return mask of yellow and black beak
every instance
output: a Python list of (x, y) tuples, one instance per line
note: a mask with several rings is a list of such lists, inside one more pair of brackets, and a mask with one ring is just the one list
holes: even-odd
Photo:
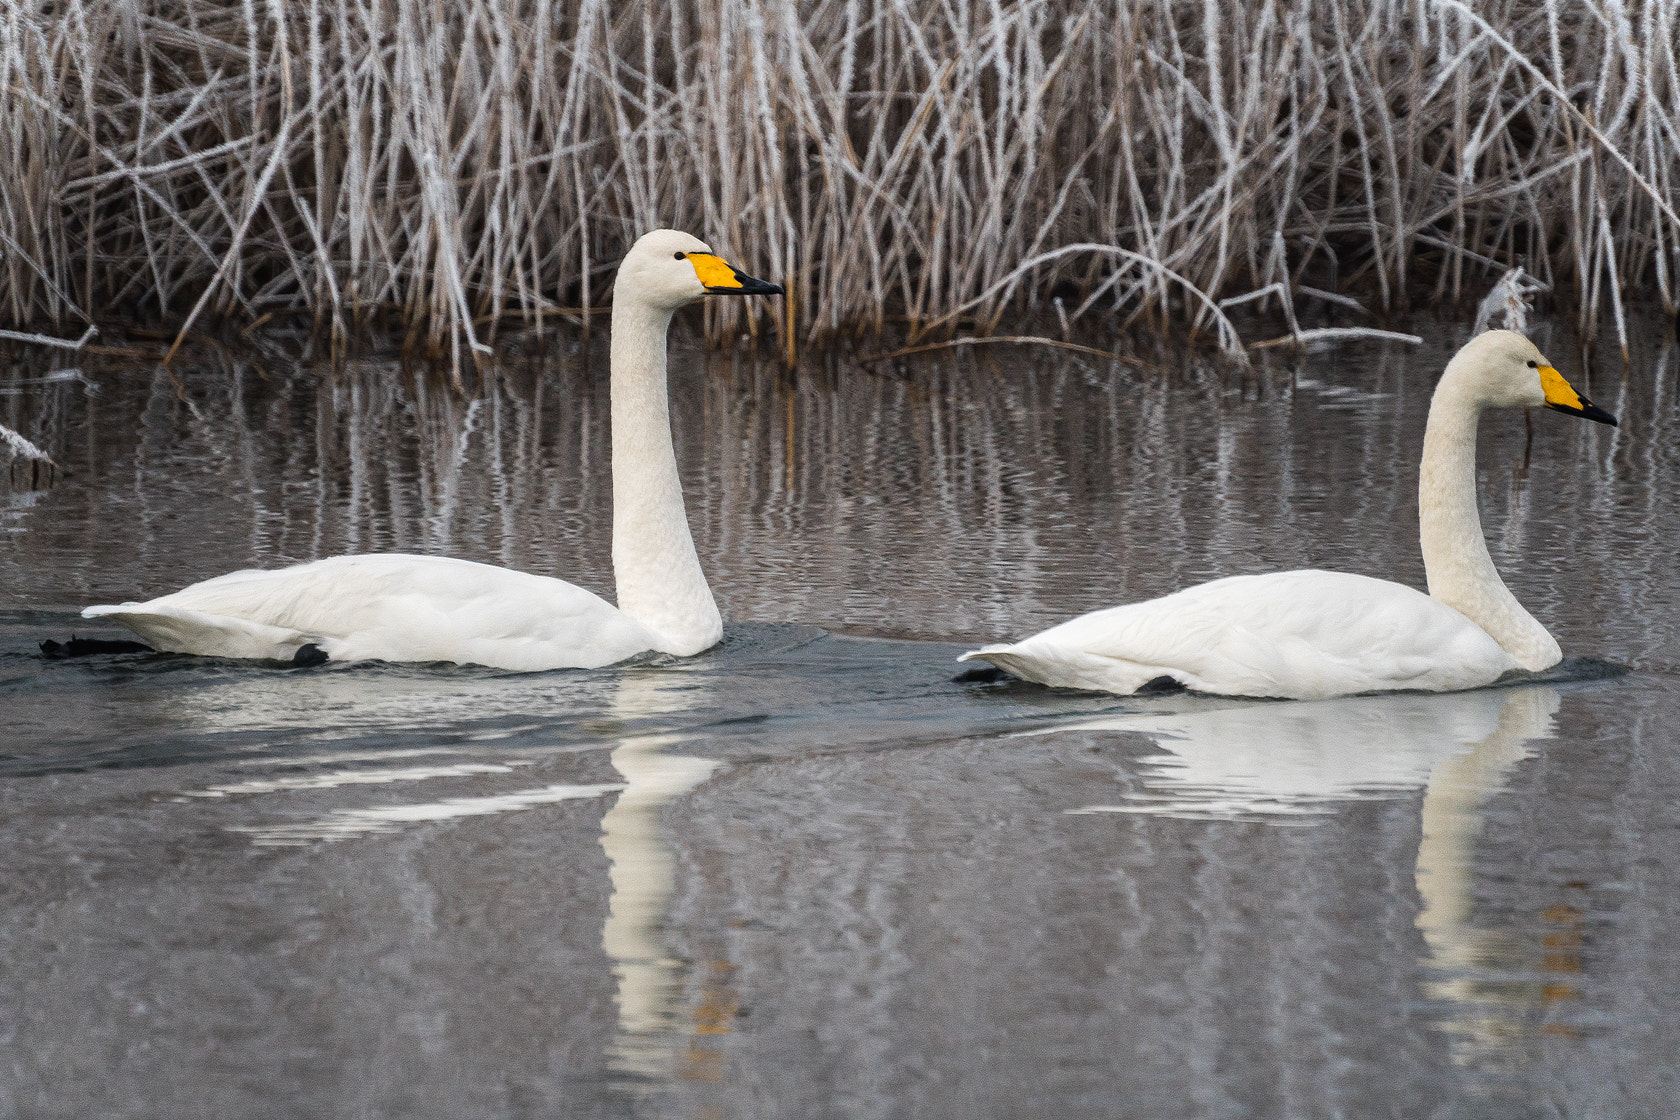
[(1618, 422), (1615, 416), (1593, 404), (1573, 388), (1554, 367), (1542, 365), (1537, 368), (1541, 378), (1545, 396), (1545, 407), (1558, 411), (1616, 427)]
[(713, 254), (689, 252), (685, 257), (693, 266), (706, 291), (713, 294), (752, 295), (780, 295), (785, 293), (782, 286), (753, 278), (743, 273), (723, 259)]

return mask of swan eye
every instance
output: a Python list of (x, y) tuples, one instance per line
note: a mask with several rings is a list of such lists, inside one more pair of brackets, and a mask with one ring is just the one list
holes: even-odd
[(686, 260), (686, 253), (678, 251), (674, 255), (674, 260)]
[(1530, 360), (1526, 363), (1529, 368), (1534, 369), (1538, 369), (1539, 363), (1534, 360)]

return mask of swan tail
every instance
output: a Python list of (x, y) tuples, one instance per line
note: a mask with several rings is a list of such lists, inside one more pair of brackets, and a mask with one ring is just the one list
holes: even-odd
[(127, 603), (87, 607), (82, 613), (83, 618), (105, 618), (127, 627), (157, 651), (252, 659), (293, 660), (306, 648), (331, 652), (327, 643), (319, 636), (237, 618), (153, 604)]
[(984, 660), (1022, 679), (1050, 686), (1130, 694), (1141, 690), (1158, 691), (1167, 687), (1162, 678), (1177, 684), (1184, 684), (1170, 668), (1150, 666), (1080, 650), (1034, 643), (988, 645), (961, 655), (959, 661)]

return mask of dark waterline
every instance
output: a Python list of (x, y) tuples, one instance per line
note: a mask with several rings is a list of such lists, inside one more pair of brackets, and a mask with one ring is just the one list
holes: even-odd
[(105, 632), (74, 617), (81, 604), (148, 596), (234, 568), (376, 549), (439, 552), (548, 573), (611, 592), (604, 363), (577, 348), (543, 371), (507, 371), (466, 402), (385, 366), (319, 374), (242, 366), (97, 374), (92, 381), (0, 382), (0, 420), (44, 446), (71, 473), (50, 493), (0, 493), (0, 783), (8, 867), (1, 879), (0, 1114), (23, 1117), (688, 1116), (1584, 1117), (1665, 1115), (1680, 1096), (1680, 976), (1671, 934), (1680, 916), (1680, 588), (1675, 347), (1648, 330), (1630, 370), (1561, 368), (1623, 423), (1614, 430), (1540, 413), (1526, 470), (1522, 417), (1493, 414), (1481, 427), (1484, 528), (1509, 584), (1571, 654), (1630, 667), (1604, 680), (1579, 663), (1557, 680), (1458, 694), (1262, 704), (1183, 695), (1132, 699), (950, 681), (969, 642), (1022, 635), (1081, 611), (1237, 572), (1322, 565), (1421, 583), (1413, 489), (1427, 395), (1460, 327), (1439, 325), (1417, 352), (1350, 346), (1241, 371), (1185, 363), (1160, 376), (1054, 352), (973, 353), (877, 370), (776, 367), (677, 348), (672, 400), (691, 518), (729, 629), (717, 650), (592, 673), (378, 665), (293, 670), (144, 653), (45, 662), (36, 641)]

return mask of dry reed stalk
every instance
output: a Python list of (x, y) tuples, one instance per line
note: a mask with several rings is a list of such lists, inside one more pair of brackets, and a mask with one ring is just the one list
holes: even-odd
[(1517, 266), (1576, 307), (1589, 334), (1605, 312), (1622, 339), (1629, 302), (1680, 300), (1680, 0), (1266, 0), (1254, 5), (1137, 0), (1048, 3), (791, 0), (67, 0), (0, 10), (0, 325), (58, 337), (119, 316), (172, 324), (183, 334), (213, 320), (244, 328), (276, 310), (308, 312), (334, 352), (376, 324), (398, 325), (412, 352), (463, 369), (515, 321), (537, 326), (556, 307), (598, 308), (614, 262), (637, 233), (662, 224), (687, 228), (790, 288), (785, 303), (718, 303), (705, 316), (713, 336), (772, 331), (785, 348), (902, 319), (913, 343), (969, 326), (983, 334), (1041, 306), (1072, 323), (1178, 323), (1236, 354), (1244, 348), (1220, 303), (1265, 291), (1300, 337), (1292, 306), (1306, 286), (1403, 310), (1412, 299), (1457, 298)]

